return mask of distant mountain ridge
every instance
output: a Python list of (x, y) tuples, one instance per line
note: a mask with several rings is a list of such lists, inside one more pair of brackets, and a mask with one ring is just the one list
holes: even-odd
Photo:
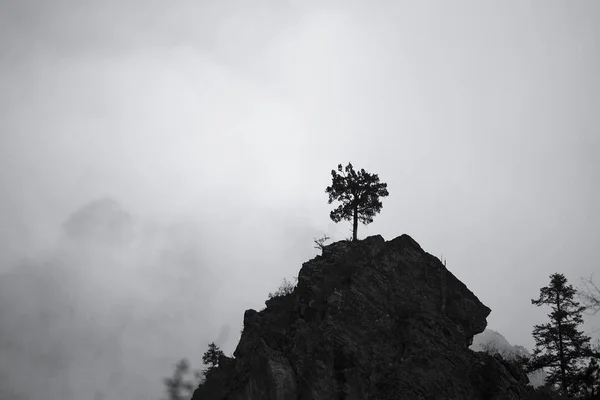
[[(494, 350), (508, 360), (514, 359), (517, 357), (531, 357), (531, 353), (524, 347), (519, 345), (511, 345), (505, 337), (498, 332), (490, 329), (486, 329), (482, 332), (474, 336), (472, 345), (469, 348), (474, 351), (482, 352), (489, 348)], [(542, 386), (545, 378), (545, 374), (544, 371), (537, 371), (528, 375), (530, 383), (533, 387), (537, 387)]]
[(133, 238), (133, 218), (118, 202), (111, 198), (105, 197), (90, 202), (71, 214), (63, 224), (64, 233), (71, 239), (80, 240), (89, 240), (111, 244), (127, 243)]
[[(116, 201), (109, 198), (100, 198), (79, 207), (64, 220), (60, 241), (44, 255), (24, 259), (0, 275), (0, 400), (49, 399), (72, 400), (102, 398), (106, 400), (145, 399), (163, 389), (160, 378), (170, 371), (170, 363), (198, 342), (207, 341), (202, 335), (215, 327), (209, 321), (199, 325), (196, 321), (210, 319), (211, 309), (208, 303), (218, 289), (218, 281), (206, 265), (195, 224), (162, 224), (134, 217)], [(227, 341), (229, 333), (224, 327), (219, 337), (219, 345)], [(197, 283), (202, 279), (211, 284)], [(138, 367), (143, 364), (143, 375)]]

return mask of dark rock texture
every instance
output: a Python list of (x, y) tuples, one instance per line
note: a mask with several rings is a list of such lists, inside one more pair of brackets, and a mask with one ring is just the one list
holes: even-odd
[(223, 357), (219, 366), (207, 376), (207, 381), (196, 390), (192, 400), (238, 400), (337, 399), (342, 400), (375, 399), (520, 399), (528, 397), (527, 378), (521, 371), (510, 371), (506, 363), (488, 355), (468, 350), (474, 335), (484, 330), (490, 310), (435, 257), (427, 253), (407, 234), (387, 242), (380, 236), (373, 236), (357, 242), (337, 242), (325, 247), (322, 254), (302, 266), (294, 293), (268, 300), (263, 311), (247, 310), (244, 315), (244, 330), (233, 358)]

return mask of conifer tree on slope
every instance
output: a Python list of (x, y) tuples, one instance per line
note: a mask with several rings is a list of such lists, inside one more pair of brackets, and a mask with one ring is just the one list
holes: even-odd
[(202, 359), (203, 363), (208, 365), (208, 367), (205, 371), (205, 376), (212, 370), (218, 366), (220, 357), (224, 354), (216, 344), (213, 341), (209, 346), (208, 350), (204, 353)]
[(540, 288), (539, 298), (530, 300), (535, 306), (549, 305), (553, 311), (547, 315), (551, 322), (534, 326), (533, 335), (536, 345), (528, 366), (530, 372), (543, 368), (547, 369), (546, 383), (558, 386), (564, 394), (577, 394), (581, 386), (584, 367), (583, 361), (594, 355), (590, 345), (590, 338), (577, 329), (583, 322), (581, 312), (586, 309), (573, 299), (576, 291), (571, 285), (567, 285), (567, 280), (563, 274), (550, 274), (550, 286)]
[(363, 169), (357, 172), (353, 168), (352, 164), (350, 162), (344, 169), (344, 173), (340, 163), (337, 171), (331, 170), (332, 180), (332, 185), (327, 187), (325, 191), (329, 196), (328, 204), (330, 204), (335, 200), (340, 201), (342, 204), (330, 212), (330, 217), (335, 223), (339, 222), (343, 219), (348, 220), (353, 220), (353, 241), (357, 240), (358, 221), (367, 224), (373, 222), (373, 217), (380, 212), (382, 205), (379, 197), (384, 197), (389, 195), (386, 183), (380, 183), (379, 178), (377, 174), (370, 174)]

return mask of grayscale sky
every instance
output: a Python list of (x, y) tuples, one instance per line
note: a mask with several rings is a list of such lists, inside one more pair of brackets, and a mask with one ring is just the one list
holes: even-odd
[[(330, 170), (349, 161), (387, 181), (390, 194), (372, 225), (359, 227), (359, 236), (379, 234), (388, 240), (407, 232), (428, 252), (446, 257), (449, 269), (492, 309), (487, 323), (513, 343), (532, 348), (532, 326), (544, 322), (546, 311), (530, 305), (553, 272), (563, 272), (573, 284), (598, 269), (600, 173), (600, 1), (318, 1), (0, 0), (0, 272), (18, 267), (54, 272), (59, 289), (79, 297), (67, 334), (47, 321), (30, 339), (63, 355), (53, 341), (70, 337), (67, 347), (87, 336), (112, 344), (112, 356), (101, 362), (83, 350), (75, 351), (43, 390), (60, 400), (82, 399), (160, 398), (161, 381), (178, 359), (186, 356), (197, 368), (207, 344), (216, 339), (227, 354), (235, 350), (245, 308), (261, 309), (269, 292), (275, 290), (282, 279), (296, 276), (301, 264), (317, 254), (311, 240), (326, 233), (338, 241), (350, 235), (350, 223), (332, 224), (324, 188), (330, 183)], [(46, 298), (23, 282), (24, 289), (2, 297), (31, 315)], [(102, 228), (85, 205), (98, 200), (91, 208), (123, 217), (122, 224)], [(39, 376), (44, 366), (15, 352), (14, 361), (23, 375)], [(128, 379), (108, 376), (118, 363)], [(588, 319), (587, 332), (600, 328), (598, 317)], [(123, 324), (113, 328), (112, 312), (120, 312)], [(94, 346), (81, 340), (82, 349)]]

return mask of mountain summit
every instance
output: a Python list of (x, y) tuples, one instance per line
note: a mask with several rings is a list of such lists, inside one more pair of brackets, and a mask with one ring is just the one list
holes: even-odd
[(470, 350), (474, 335), (484, 331), (490, 310), (434, 256), (426, 252), (407, 234), (387, 242), (379, 234), (356, 242), (340, 241), (324, 247), (322, 254), (303, 264), (299, 273), (297, 286), (292, 293), (267, 300), (263, 311), (247, 310), (244, 315), (244, 329), (233, 358), (222, 356), (218, 367), (209, 372), (206, 380), (194, 393), (193, 400), (292, 399), (474, 399), (522, 399), (530, 393), (526, 376), (497, 358)]

